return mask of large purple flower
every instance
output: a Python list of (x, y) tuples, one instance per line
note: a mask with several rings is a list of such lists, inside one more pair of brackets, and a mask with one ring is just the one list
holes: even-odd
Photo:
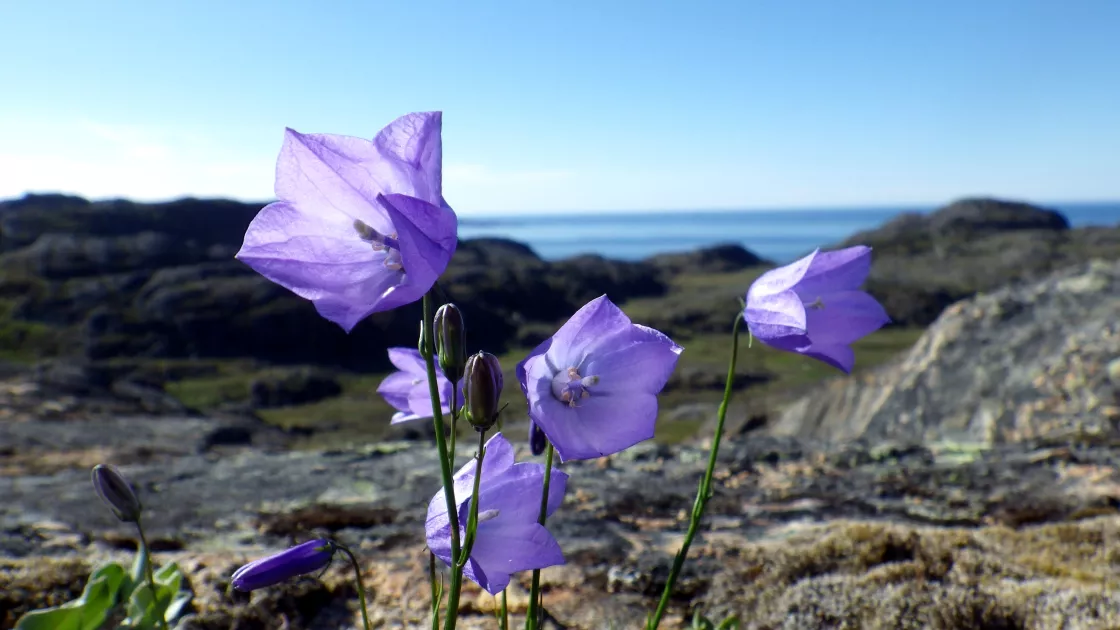
[(850, 347), (851, 343), (883, 326), (890, 320), (882, 306), (870, 295), (858, 289), (870, 271), (871, 249), (863, 245), (830, 252), (815, 251), (807, 256), (788, 265), (766, 272), (753, 283), (747, 293), (744, 318), (753, 337), (772, 347), (813, 357), (849, 374), (854, 364), (854, 353)]
[[(515, 463), (513, 446), (498, 432), (485, 445), (478, 501), (478, 527), (470, 558), (464, 569), (464, 575), (495, 596), (507, 587), (512, 573), (564, 564), (565, 560), (558, 544), (549, 531), (537, 522), (543, 489), (544, 466), (533, 463)], [(426, 521), (426, 538), (429, 549), (446, 563), (451, 565), (450, 527), (444, 490), (441, 489), (430, 501)], [(454, 475), (453, 489), (460, 531), (460, 541), (465, 539), (477, 462), (472, 459)], [(550, 480), (547, 514), (551, 515), (562, 504), (568, 475), (554, 468)]]
[[(425, 361), (417, 349), (400, 347), (387, 349), (391, 363), (400, 370), (386, 377), (378, 387), (377, 392), (398, 411), (392, 418), (391, 424), (395, 424), (423, 418), (431, 418), (433, 414)], [(444, 415), (450, 413), (450, 400), (453, 386), (436, 364), (437, 385)], [(462, 405), (464, 399), (460, 382), (460, 392), (457, 397), (457, 404)]]
[(578, 311), (549, 339), (536, 348), (517, 367), (517, 375), (528, 402), (530, 418), (554, 445), (562, 461), (594, 458), (615, 453), (653, 436), (658, 412), (657, 395), (667, 382), (683, 349), (659, 331), (635, 324), (604, 295), (589, 302)]
[(414, 302), (426, 293), (445, 269), (457, 245), (457, 217), (441, 196), (441, 112), (428, 112), (405, 115), (384, 128), (373, 141), (353, 137), (322, 134), (302, 134), (287, 128), (276, 170), (275, 193), (278, 200), (262, 209), (249, 226), (237, 258), (264, 276), (313, 302), (320, 315), (349, 331), (366, 316)]

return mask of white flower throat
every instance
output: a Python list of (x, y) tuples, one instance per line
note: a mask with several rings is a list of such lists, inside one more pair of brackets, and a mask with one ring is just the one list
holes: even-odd
[(599, 376), (592, 376), (582, 377), (576, 367), (570, 367), (565, 371), (561, 371), (554, 376), (551, 382), (551, 390), (556, 399), (566, 404), (570, 407), (577, 407), (580, 400), (588, 398), (590, 394), (589, 388), (599, 384)]

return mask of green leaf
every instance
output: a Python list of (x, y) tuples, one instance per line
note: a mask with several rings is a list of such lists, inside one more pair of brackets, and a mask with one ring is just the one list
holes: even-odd
[(156, 591), (154, 595), (150, 586), (146, 581), (133, 591), (128, 602), (127, 612), (128, 616), (124, 623), (127, 627), (146, 630), (157, 628), (161, 617), (168, 623), (175, 621), (192, 598), (191, 593), (180, 590), (184, 576), (177, 564), (171, 563), (164, 566), (154, 573), (153, 577), (156, 584)]
[(15, 626), (15, 630), (99, 630), (109, 612), (116, 603), (119, 589), (126, 577), (124, 569), (116, 563), (109, 563), (99, 568), (92, 573), (80, 597), (57, 607), (32, 611), (20, 619)]

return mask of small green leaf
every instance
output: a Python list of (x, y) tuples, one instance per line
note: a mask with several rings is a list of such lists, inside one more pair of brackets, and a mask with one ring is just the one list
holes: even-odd
[(57, 607), (32, 611), (19, 620), (15, 626), (16, 630), (98, 630), (117, 600), (118, 591), (126, 576), (123, 568), (115, 563), (109, 563), (95, 570), (91, 575), (80, 597)]
[(729, 617), (722, 622), (720, 624), (715, 630), (739, 630), (740, 624), (738, 617), (733, 615), (734, 616)]

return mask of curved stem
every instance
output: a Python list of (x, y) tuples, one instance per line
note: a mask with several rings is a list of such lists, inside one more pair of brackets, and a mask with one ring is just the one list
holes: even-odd
[(733, 328), (731, 354), (723, 399), (718, 411), (718, 418), (705, 474), (700, 483), (692, 511), (689, 526), (681, 548), (675, 558), (659, 603), (654, 613), (647, 623), (647, 630), (656, 630), (667, 608), (674, 584), (682, 568), (691, 544), (696, 534), (707, 503), (711, 496), (711, 484), (728, 408), (732, 393), (737, 359), (738, 342), (742, 313), (736, 317)]
[[(135, 522), (141, 545), (140, 553), (142, 554), (146, 573), (146, 577), (151, 591), (152, 599), (158, 610), (159, 608), (159, 595), (154, 578), (149, 547), (139, 517)], [(159, 621), (160, 625), (163, 630), (168, 630), (166, 619), (166, 611), (161, 611), (159, 615)]]
[[(538, 626), (541, 605), (540, 588), (540, 569), (535, 569), (532, 574), (532, 579), (529, 600), (529, 606), (526, 621), (526, 630), (535, 630)], [(546, 457), (541, 500), (538, 521), (542, 525), (546, 523), (550, 481), (554, 452), (553, 444), (549, 440), (546, 450)]]
[[(445, 436), (445, 429), (436, 377), (433, 321), (434, 313), (432, 296), (430, 291), (422, 299), (423, 320), (422, 325), (422, 352), (425, 362), (433, 411), (433, 419), (440, 464), (441, 477), (443, 485), (450, 528), (451, 548), (453, 561), (460, 552), (459, 527), (451, 466)], [(457, 612), (449, 608), (445, 626), (446, 630), (454, 630)]]
[(483, 460), (485, 452), (485, 432), (480, 430), (479, 447), (476, 463), (476, 470), (466, 531), (465, 541), (459, 555), (453, 555), (453, 561), (450, 585), (450, 591), (448, 595), (448, 612), (445, 630), (451, 630), (454, 626), (454, 621), (457, 612), (461, 591), (464, 568), (469, 560), (475, 539), (477, 529), (478, 507), (478, 500)]
[(365, 630), (370, 630), (371, 626), (368, 616), (367, 605), (364, 586), (362, 578), (360, 566), (355, 555), (350, 549), (343, 545), (335, 543), (336, 547), (344, 552), (348, 557), (355, 572), (358, 594), (364, 626)]

